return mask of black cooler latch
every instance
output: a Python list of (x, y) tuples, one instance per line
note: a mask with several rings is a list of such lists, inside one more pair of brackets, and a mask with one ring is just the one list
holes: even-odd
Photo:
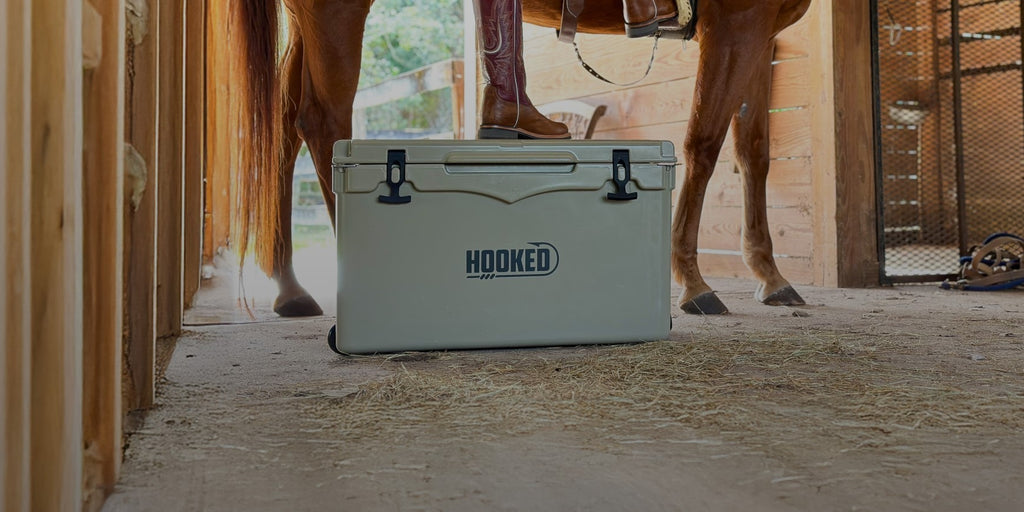
[(613, 150), (612, 161), (612, 174), (614, 183), (617, 191), (613, 193), (608, 193), (607, 198), (614, 201), (628, 201), (637, 199), (639, 195), (635, 192), (631, 193), (627, 193), (627, 187), (631, 179), (631, 172), (629, 154), (629, 150)]
[(377, 198), (379, 202), (387, 204), (405, 204), (411, 202), (411, 196), (400, 196), (400, 186), (406, 182), (406, 152), (403, 150), (388, 150), (387, 155), (386, 178), (390, 191), (389, 195), (382, 195)]

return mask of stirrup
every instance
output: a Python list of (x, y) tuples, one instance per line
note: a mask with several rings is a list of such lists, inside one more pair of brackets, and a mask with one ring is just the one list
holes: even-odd
[(680, 28), (678, 22), (678, 15), (661, 20), (652, 20), (643, 25), (639, 26), (625, 24), (625, 31), (628, 38), (637, 38), (651, 36), (655, 34), (660, 30), (666, 33), (675, 32), (679, 32)]

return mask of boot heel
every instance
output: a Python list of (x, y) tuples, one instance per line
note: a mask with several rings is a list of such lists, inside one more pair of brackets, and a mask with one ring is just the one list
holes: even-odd
[(518, 139), (523, 135), (518, 131), (500, 128), (480, 128), (478, 132), (478, 139)]
[(626, 34), (628, 38), (639, 38), (653, 35), (659, 28), (658, 23), (652, 23), (647, 25), (639, 27), (633, 27), (629, 25), (625, 25)]

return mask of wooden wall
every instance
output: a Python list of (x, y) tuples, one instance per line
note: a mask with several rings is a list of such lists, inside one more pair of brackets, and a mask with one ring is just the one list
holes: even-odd
[(123, 318), (124, 169), (125, 0), (89, 0), (83, 3), (84, 52), (92, 56), (83, 76), (84, 124), (88, 128), (84, 133), (83, 192), (83, 258), (85, 299), (83, 305), (84, 332), (83, 381), (83, 485), (85, 508), (95, 510), (112, 490), (120, 470), (122, 439), (122, 401), (121, 386)]
[(31, 172), (29, 92), (31, 88), (29, 63), (31, 59), (31, 14), (28, 0), (9, 0), (3, 3), (6, 13), (0, 20), (4, 27), (1, 35), (5, 72), (2, 79), (4, 115), (0, 119), (4, 140), (1, 155), (3, 166), (0, 175), (0, 207), (5, 218), (0, 225), (0, 237), (6, 262), (2, 269), (5, 286), (0, 308), (4, 311), (1, 340), (4, 356), (2, 395), (0, 406), (3, 434), (0, 462), (3, 466), (3, 477), (0, 481), (0, 509), (11, 511), (28, 511), (30, 502), (30, 445), (31, 417), (30, 413), (31, 337), (30, 321), (32, 309), (29, 298), (31, 288), (30, 263), (30, 180)]
[[(777, 261), (783, 274), (794, 283), (828, 285), (877, 285), (877, 267), (870, 269), (874, 243), (873, 215), (865, 215), (874, 198), (865, 198), (872, 181), (869, 22), (867, 5), (824, 0), (812, 2), (811, 11), (796, 25), (781, 33), (776, 50), (770, 118), (772, 167), (768, 187), (769, 216)], [(524, 34), (529, 96), (537, 105), (571, 98), (608, 108), (595, 127), (594, 139), (662, 139), (672, 141), (680, 152), (690, 114), (699, 47), (694, 43), (661, 40), (651, 75), (636, 85), (618, 87), (596, 80), (579, 66), (571, 46), (557, 43), (552, 30), (529, 26)], [(700, 265), (707, 276), (749, 276), (741, 258), (742, 182), (735, 165), (731, 137), (726, 142), (708, 189), (699, 239)], [(640, 78), (649, 61), (652, 40), (578, 34), (584, 58), (612, 81), (629, 82)], [(843, 231), (836, 219), (838, 206), (848, 207), (856, 229)], [(837, 168), (848, 174), (849, 189), (838, 187)], [(836, 115), (838, 94), (850, 109), (845, 117)], [(837, 60), (836, 52), (844, 52), (850, 61)], [(851, 83), (849, 73), (863, 78)], [(842, 130), (853, 139), (842, 139)], [(853, 203), (842, 200), (849, 193)], [(847, 160), (853, 167), (839, 165)]]
[[(0, 8), (0, 156), (0, 414), (0, 511), (98, 510), (116, 482), (122, 459), (124, 413), (152, 403), (153, 344), (158, 320), (164, 319), (162, 332), (174, 332), (180, 325), (182, 278), (182, 200), (184, 120), (184, 14), (181, 2), (147, 0), (4, 0)], [(140, 19), (149, 34), (126, 47), (126, 11), (149, 13)], [(133, 385), (122, 398), (122, 372), (127, 361), (135, 362), (127, 373)], [(167, 183), (164, 196), (158, 195), (156, 183), (161, 174)], [(132, 203), (132, 185), (139, 184), (137, 202)], [(165, 284), (168, 293), (157, 295), (157, 283)], [(122, 359), (122, 346), (129, 347), (130, 359)], [(135, 155), (131, 165), (125, 165), (125, 154)], [(193, 222), (202, 215), (198, 209), (189, 215)], [(164, 250), (159, 267), (155, 248)]]

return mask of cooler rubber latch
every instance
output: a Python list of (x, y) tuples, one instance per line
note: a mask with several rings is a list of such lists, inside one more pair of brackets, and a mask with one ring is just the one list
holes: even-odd
[(403, 150), (388, 150), (387, 155), (387, 181), (390, 191), (389, 195), (384, 195), (378, 196), (378, 201), (387, 204), (405, 204), (411, 202), (411, 196), (400, 196), (400, 187), (405, 183), (406, 177), (406, 152)]
[(608, 193), (607, 198), (614, 201), (628, 201), (637, 199), (638, 195), (636, 192), (630, 193), (627, 192), (627, 187), (631, 179), (631, 172), (629, 154), (629, 150), (613, 150), (612, 161), (612, 177), (616, 188), (616, 192)]

